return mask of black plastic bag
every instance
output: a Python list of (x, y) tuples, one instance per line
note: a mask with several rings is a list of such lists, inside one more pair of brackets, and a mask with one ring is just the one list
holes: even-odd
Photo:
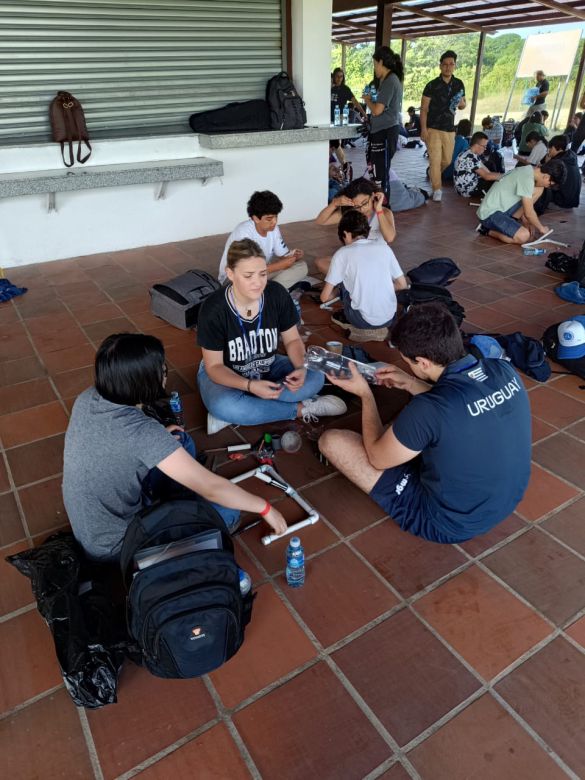
[(51, 536), (40, 546), (8, 557), (7, 561), (30, 579), (39, 612), (47, 623), (52, 633), (57, 657), (66, 687), (76, 705), (88, 708), (97, 708), (117, 701), (117, 680), (127, 649), (123, 610), (116, 609), (107, 585), (94, 576), (98, 567), (87, 563), (81, 549), (71, 532), (62, 532)]

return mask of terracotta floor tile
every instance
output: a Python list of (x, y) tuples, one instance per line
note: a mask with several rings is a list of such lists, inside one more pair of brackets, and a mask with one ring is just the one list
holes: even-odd
[(400, 746), (406, 744), (478, 689), (480, 684), (447, 649), (423, 625), (409, 610), (403, 610), (336, 652), (332, 657)]
[(582, 555), (585, 555), (585, 498), (582, 498), (568, 506), (549, 518), (543, 523), (543, 527), (560, 540)]
[(532, 780), (536, 778), (550, 780), (561, 780), (567, 776), (528, 734), (488, 693), (473, 703), (407, 755), (424, 780), (467, 780), (472, 777), (481, 780)]
[(0, 456), (0, 493), (4, 492), (10, 489), (10, 484), (9, 482), (5, 464), (4, 459)]
[(524, 521), (514, 513), (497, 525), (488, 533), (462, 543), (460, 545), (467, 553), (473, 556), (477, 556), (499, 543), (526, 525)]
[(74, 398), (94, 383), (94, 370), (93, 366), (88, 366), (57, 374), (54, 378), (54, 382), (62, 398)]
[(582, 617), (566, 629), (566, 633), (585, 648), (585, 617)]
[(172, 777), (176, 780), (181, 780), (195, 777), (199, 780), (221, 780), (225, 778), (231, 780), (249, 780), (251, 775), (236, 745), (224, 724), (220, 723), (171, 753), (137, 775), (142, 780), (168, 780)]
[(0, 495), (0, 546), (4, 546), (24, 538), (25, 535), (16, 502), (12, 492), (8, 492)]
[(361, 779), (390, 756), (392, 752), (368, 721), (331, 671), (321, 662), (236, 714), (234, 718), (235, 725), (242, 736), (262, 777), (301, 780), (308, 778), (320, 778), (324, 780), (338, 780), (341, 766), (344, 780)]
[[(53, 326), (48, 323), (36, 333), (32, 334), (33, 341), (38, 351), (44, 356), (45, 354), (66, 349), (79, 347), (87, 344), (87, 338), (81, 329), (75, 322), (72, 317), (69, 317), (70, 322), (66, 325), (59, 327)], [(32, 320), (30, 324), (43, 321), (47, 318), (42, 317), (37, 320)]]
[(88, 338), (98, 346), (108, 336), (117, 333), (136, 332), (135, 326), (127, 318), (121, 317), (100, 321), (85, 325), (83, 329)]
[(283, 576), (281, 582), (288, 598), (320, 642), (325, 646), (329, 646), (395, 606), (398, 602), (396, 598), (344, 544), (306, 562), (306, 583), (301, 589), (288, 588)]
[(540, 440), (547, 437), (552, 434), (556, 433), (557, 429), (541, 420), (538, 417), (532, 416), (532, 442), (535, 443)]
[(127, 663), (124, 667), (119, 680), (117, 705), (87, 712), (89, 723), (104, 776), (108, 780), (125, 772), (217, 716), (216, 709), (201, 680), (167, 680), (152, 676), (146, 670)]
[(367, 495), (341, 475), (337, 475), (331, 479), (324, 481), (313, 487), (304, 488), (303, 494), (314, 507), (343, 535), (349, 535), (384, 517), (386, 513)]
[(576, 439), (563, 433), (562, 433), (536, 445), (533, 449), (533, 459), (541, 465), (583, 489), (585, 489), (585, 470), (582, 466), (585, 462), (585, 442)]
[(8, 459), (14, 481), (17, 487), (31, 482), (35, 482), (62, 472), (63, 464), (63, 453), (64, 435), (61, 434), (32, 443), (16, 447), (7, 452)]
[(582, 378), (571, 375), (569, 376), (560, 376), (554, 383), (555, 390), (571, 396), (581, 401), (585, 401), (585, 390), (582, 389), (585, 384), (585, 382)]
[(22, 359), (0, 363), (0, 388), (11, 385), (42, 377), (47, 373), (36, 357), (31, 356)]
[(2, 549), (0, 557), (0, 616), (33, 603), (34, 599), (31, 588), (30, 580), (19, 572), (14, 566), (5, 560), (8, 556), (14, 555), (28, 549), (31, 545), (26, 540)]
[(77, 711), (64, 688), (5, 719), (0, 730), (0, 753), (3, 759), (3, 772), (6, 778), (65, 778), (87, 780), (94, 775)]
[(140, 295), (140, 296), (117, 302), (120, 309), (130, 317), (134, 314), (147, 312), (150, 311), (150, 299), (148, 295)]
[(525, 293), (521, 293), (518, 297), (524, 300), (527, 300), (539, 306), (546, 308), (552, 309), (560, 305), (561, 301), (556, 295), (553, 290), (547, 289), (535, 289)]
[(529, 396), (532, 413), (543, 420), (556, 426), (562, 428), (585, 417), (585, 404), (561, 394), (552, 388), (544, 387), (538, 387), (530, 392)]
[(59, 402), (55, 402), (20, 411), (0, 417), (0, 439), (4, 447), (8, 448), (23, 444), (57, 434), (66, 430), (68, 423), (68, 417)]
[(49, 353), (43, 354), (43, 361), (46, 366), (48, 371), (53, 375), (63, 371), (67, 371), (85, 366), (93, 366), (95, 358), (95, 349), (88, 342), (80, 346), (59, 350)]
[(53, 641), (49, 629), (40, 615), (35, 609), (0, 624), (0, 714), (55, 686), (60, 684), (62, 680), (55, 653)]
[(532, 464), (530, 482), (524, 497), (516, 509), (519, 515), (529, 521), (537, 520), (563, 504), (578, 495), (579, 491), (571, 487), (561, 480), (545, 471), (536, 465)]
[(57, 399), (48, 379), (44, 378), (37, 378), (25, 382), (0, 388), (0, 415), (6, 415), (15, 412), (51, 402)]
[(464, 296), (468, 299), (478, 304), (491, 304), (503, 297), (504, 297), (504, 294), (494, 290), (481, 286), (466, 287), (464, 291)]
[[(13, 361), (17, 359), (34, 355), (34, 351), (28, 336), (24, 331), (17, 333), (8, 333), (8, 326), (3, 326), (0, 336), (0, 362)], [(14, 328), (16, 324), (10, 326)]]
[(585, 775), (585, 656), (562, 638), (557, 638), (496, 685), (496, 690), (569, 766), (579, 776)]
[(482, 560), (485, 565), (557, 625), (562, 625), (571, 617), (585, 607), (585, 562), (537, 529), (533, 529)]
[(508, 313), (499, 311), (495, 308), (497, 302), (489, 306), (484, 306), (474, 307), (469, 314), (469, 318), (477, 325), (491, 332), (496, 332), (504, 328), (506, 333), (508, 332), (506, 325), (514, 319), (514, 316)]
[(194, 393), (190, 392), (181, 394), (183, 405), (185, 421), (185, 425), (188, 430), (206, 425), (207, 417), (207, 411), (198, 392)]
[(75, 316), (78, 322), (83, 326), (107, 320), (115, 319), (121, 316), (122, 312), (116, 304), (108, 302), (86, 307), (75, 311)]
[(316, 650), (304, 632), (295, 621), (288, 609), (277, 595), (269, 583), (258, 588), (251, 624), (247, 627), (245, 642), (236, 655), (226, 664), (210, 676), (226, 708), (233, 708), (244, 699), (302, 665), (316, 655)]
[(580, 439), (585, 441), (585, 420), (570, 427), (567, 432), (576, 437)]
[(192, 345), (186, 344), (177, 344), (168, 347), (165, 351), (168, 362), (176, 368), (181, 368), (187, 366), (193, 365), (199, 362), (201, 358), (201, 353), (200, 348), (193, 343)]
[(473, 566), (425, 596), (415, 604), (415, 610), (425, 618), (443, 637), (452, 647), (486, 679), (492, 678), (528, 650), (551, 633), (551, 628), (540, 617), (487, 575)]
[(408, 598), (459, 566), (465, 562), (465, 557), (451, 545), (434, 544), (401, 530), (391, 519), (361, 534), (350, 543), (373, 565), (375, 569), (399, 591), (403, 597)]
[(67, 522), (67, 517), (63, 503), (62, 492), (62, 477), (56, 477), (19, 490), (19, 496), (25, 516), (27, 526), (32, 536), (60, 527)]
[(410, 780), (411, 776), (404, 768), (402, 764), (398, 763), (395, 764), (388, 770), (381, 775), (378, 776), (378, 780)]

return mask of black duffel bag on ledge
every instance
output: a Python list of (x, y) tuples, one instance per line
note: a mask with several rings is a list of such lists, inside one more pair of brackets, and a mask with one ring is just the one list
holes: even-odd
[(220, 108), (192, 114), (189, 119), (190, 128), (196, 133), (214, 134), (244, 132), (255, 132), (271, 130), (270, 113), (269, 106), (265, 100), (258, 99), (246, 101), (230, 103)]

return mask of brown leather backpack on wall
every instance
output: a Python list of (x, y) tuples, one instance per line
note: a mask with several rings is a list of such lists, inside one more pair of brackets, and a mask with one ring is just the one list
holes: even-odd
[[(90, 144), (83, 109), (79, 101), (68, 92), (60, 91), (50, 104), (49, 112), (53, 141), (60, 143), (63, 161), (66, 167), (72, 167), (74, 162), (73, 142), (78, 141), (77, 161), (82, 164), (88, 160), (91, 154), (92, 148)], [(81, 158), (81, 146), (83, 142), (89, 150), (85, 157)], [(69, 154), (68, 153), (69, 162), (65, 160), (64, 151), (65, 144), (68, 144)]]

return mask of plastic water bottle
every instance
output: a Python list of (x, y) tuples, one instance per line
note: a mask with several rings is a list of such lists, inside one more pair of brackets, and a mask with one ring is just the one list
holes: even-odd
[(370, 96), (373, 103), (377, 102), (377, 91), (376, 87), (372, 84), (370, 91)]
[(336, 105), (334, 111), (334, 126), (340, 126), (341, 124), (341, 114), (340, 109), (338, 105)]
[(184, 424), (184, 418), (183, 407), (181, 399), (179, 393), (176, 391), (172, 391), (170, 398), (170, 407), (175, 419), (176, 424), (182, 427)]
[(302, 290), (295, 290), (290, 294), (299, 318), (299, 324), (303, 324), (301, 306), (300, 302), (303, 292)]
[(344, 125), (348, 125), (349, 123), (349, 106), (346, 104), (343, 109), (342, 118), (342, 124)]
[(251, 589), (252, 583), (251, 579), (248, 573), (241, 569), (239, 569), (239, 575), (240, 591), (243, 598), (249, 593)]
[(305, 576), (305, 570), (304, 553), (299, 537), (293, 536), (287, 549), (286, 558), (287, 562), (286, 569), (286, 579), (289, 586), (294, 588), (304, 586)]
[(528, 256), (535, 256), (542, 255), (546, 254), (547, 250), (542, 248), (532, 247), (523, 248), (523, 255)]

